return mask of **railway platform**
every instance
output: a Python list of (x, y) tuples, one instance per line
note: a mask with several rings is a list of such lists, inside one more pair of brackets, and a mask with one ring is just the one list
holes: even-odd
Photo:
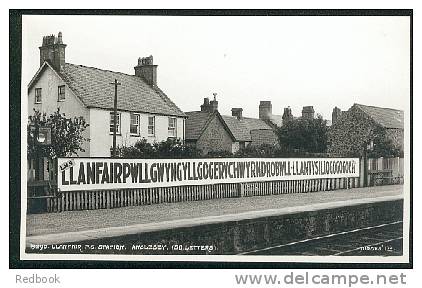
[(390, 185), (388, 186), (381, 186), (321, 192), (290, 194), (224, 199), (190, 202), (170, 203), (142, 206), (111, 209), (79, 211), (71, 211), (59, 213), (33, 214), (27, 215), (26, 228), (27, 235), (26, 240), (27, 247), (30, 243), (44, 244), (55, 244), (79, 242), (136, 235), (184, 228), (240, 222), (244, 220), (250, 220), (275, 217), (286, 214), (295, 214), (306, 212), (335, 209), (349, 206), (403, 199), (403, 185)]

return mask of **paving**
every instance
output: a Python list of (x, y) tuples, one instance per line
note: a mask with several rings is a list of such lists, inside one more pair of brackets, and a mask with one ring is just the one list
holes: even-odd
[(293, 212), (302, 209), (321, 209), (331, 203), (337, 205), (346, 205), (350, 203), (363, 203), (386, 199), (403, 197), (403, 185), (383, 186), (308, 193), (302, 193), (236, 198), (217, 199), (201, 201), (156, 204), (144, 206), (126, 207), (122, 208), (78, 211), (69, 211), (58, 213), (32, 214), (27, 215), (26, 228), (28, 238), (36, 238), (54, 234), (58, 237), (68, 237), (68, 235), (78, 235), (83, 231), (92, 231), (96, 233), (108, 233), (114, 229), (118, 233), (122, 233), (122, 229), (138, 229), (142, 227), (150, 229), (157, 229), (174, 225), (191, 225), (196, 222), (236, 220), (245, 217), (253, 217), (253, 215), (267, 216), (283, 212)]

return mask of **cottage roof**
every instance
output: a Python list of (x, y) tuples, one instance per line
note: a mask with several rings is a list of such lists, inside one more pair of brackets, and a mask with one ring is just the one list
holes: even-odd
[(234, 136), (237, 141), (252, 141), (251, 134), (251, 130), (272, 130), (272, 128), (264, 121), (260, 119), (243, 117), (240, 120), (233, 116), (222, 115), (222, 117), (228, 127)]
[(202, 134), (213, 117), (219, 117), (225, 127), (235, 141), (243, 141), (248, 142), (252, 141), (251, 134), (251, 130), (273, 130), (270, 126), (262, 120), (253, 118), (244, 117), (240, 119), (236, 117), (232, 116), (221, 115), (217, 112), (211, 113), (209, 112), (193, 111), (191, 112), (186, 112), (188, 119), (186, 120), (185, 131), (186, 131), (185, 135), (186, 139), (197, 140)]
[(404, 111), (388, 108), (384, 108), (372, 106), (368, 106), (360, 104), (354, 104), (354, 106), (362, 110), (366, 114), (371, 117), (374, 121), (380, 125), (385, 128), (404, 129)]
[(203, 131), (206, 127), (213, 117), (215, 113), (206, 112), (198, 111), (193, 111), (191, 112), (186, 112), (187, 117), (188, 117), (185, 123), (185, 139), (190, 140), (195, 140), (199, 139)]
[[(56, 72), (83, 103), (87, 107), (107, 109), (113, 109), (114, 105), (114, 86), (110, 84), (116, 79), (122, 84), (118, 88), (118, 110), (138, 112), (185, 117), (186, 116), (167, 96), (160, 88), (148, 85), (144, 80), (137, 76), (90, 67), (65, 63), (63, 70)], [(29, 89), (34, 82), (30, 81)]]

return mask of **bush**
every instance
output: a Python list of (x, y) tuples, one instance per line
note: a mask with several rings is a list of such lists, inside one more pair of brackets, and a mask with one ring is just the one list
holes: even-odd
[(172, 139), (170, 138), (165, 141), (160, 142), (148, 143), (146, 139), (139, 140), (132, 146), (125, 146), (117, 148), (117, 153), (120, 157), (125, 158), (155, 159), (160, 158), (170, 159), (173, 158), (196, 158), (200, 157), (200, 151), (194, 147), (189, 146), (185, 145), (178, 139)]
[(228, 151), (211, 151), (203, 157), (206, 158), (230, 158), (234, 156), (233, 153), (232, 153)]
[(246, 157), (244, 158), (253, 157), (259, 158), (272, 157), (278, 157), (281, 155), (281, 151), (278, 147), (278, 146), (266, 144), (263, 144), (259, 146), (250, 145), (246, 146), (244, 149), (241, 149), (235, 153), (236, 158), (237, 157)]

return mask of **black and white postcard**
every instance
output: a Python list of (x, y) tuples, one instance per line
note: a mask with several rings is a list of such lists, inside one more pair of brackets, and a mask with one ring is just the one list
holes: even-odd
[(25, 260), (63, 260), (232, 262), (405, 264), (411, 262), (411, 92), (412, 10), (364, 11), (240, 11), (169, 11), (165, 13), (142, 11), (106, 11), (95, 13), (61, 13), (53, 10), (48, 13), (23, 13), (21, 21), (21, 128), (20, 259)]

